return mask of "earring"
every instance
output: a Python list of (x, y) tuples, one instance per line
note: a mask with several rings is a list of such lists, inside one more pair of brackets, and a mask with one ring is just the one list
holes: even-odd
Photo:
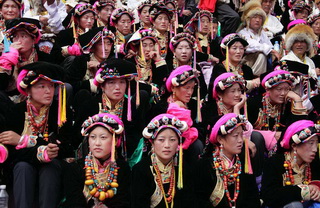
[(294, 154), (293, 158), (293, 162), (296, 163), (297, 161), (297, 153), (295, 149), (293, 153)]
[(29, 100), (31, 99), (31, 95), (29, 93), (27, 96), (28, 101)]
[(219, 148), (220, 148), (220, 154), (223, 154), (223, 144), (221, 144)]

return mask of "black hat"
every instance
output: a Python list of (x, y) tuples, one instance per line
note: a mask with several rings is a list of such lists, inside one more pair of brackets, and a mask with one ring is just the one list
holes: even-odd
[(111, 58), (101, 63), (95, 77), (95, 84), (98, 85), (103, 83), (106, 79), (111, 78), (126, 78), (131, 79), (137, 75), (136, 65), (131, 62), (122, 59), (116, 58)]
[(17, 79), (17, 88), (21, 94), (26, 94), (25, 89), (29, 86), (35, 84), (40, 78), (45, 79), (58, 84), (63, 84), (62, 80), (64, 79), (64, 71), (62, 67), (58, 65), (49, 63), (47, 62), (38, 61), (24, 66), (19, 69), (20, 72)]
[(41, 26), (39, 20), (28, 18), (14, 18), (16, 19), (7, 20), (5, 23), (7, 29), (6, 32), (5, 32), (10, 39), (13, 34), (13, 33), (17, 31), (17, 29), (25, 29), (31, 36), (35, 38), (35, 44), (36, 42), (37, 44), (41, 37), (41, 33), (40, 32)]
[(157, 17), (161, 14), (163, 13), (167, 15), (170, 20), (171, 20), (173, 16), (173, 12), (170, 10), (169, 10), (167, 6), (161, 3), (157, 3), (153, 5), (152, 5), (149, 10), (150, 17), (153, 23)]
[(96, 27), (98, 28), (94, 28), (83, 34), (78, 37), (79, 41), (80, 44), (83, 50), (90, 50), (94, 44), (100, 40), (103, 34), (103, 38), (107, 38), (109, 39), (113, 42), (115, 41), (115, 37), (113, 33), (105, 27)]

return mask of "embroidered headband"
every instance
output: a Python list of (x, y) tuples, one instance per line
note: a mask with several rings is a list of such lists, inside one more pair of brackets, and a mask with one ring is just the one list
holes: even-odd
[(312, 11), (312, 9), (309, 5), (302, 1), (293, 6), (292, 10), (295, 12), (298, 12), (304, 9), (306, 9), (308, 11), (308, 15), (310, 15)]
[(141, 13), (141, 10), (146, 6), (150, 6), (151, 8), (152, 4), (151, 0), (145, 0), (141, 2), (137, 9), (137, 10), (140, 16)]
[(153, 5), (152, 5), (149, 10), (149, 13), (151, 22), (154, 22), (157, 17), (161, 14), (163, 13), (167, 15), (169, 19), (169, 21), (171, 20), (173, 16), (173, 12), (170, 10), (169, 10), (167, 6), (161, 3), (157, 3)]
[(172, 52), (174, 52), (174, 50), (182, 40), (183, 42), (184, 40), (188, 42), (193, 49), (194, 50), (195, 50), (197, 46), (195, 37), (188, 33), (184, 32), (180, 33), (174, 36), (171, 40), (169, 46)]
[(196, 79), (196, 83), (198, 83), (198, 77), (200, 73), (198, 70), (192, 68), (191, 66), (187, 65), (182, 65), (184, 66), (180, 66), (173, 71), (172, 71), (170, 75), (166, 81), (166, 90), (167, 88), (168, 92), (172, 92), (172, 89), (171, 89), (173, 86), (177, 87), (183, 85), (192, 79)]
[(108, 6), (108, 5), (113, 7), (114, 9), (115, 7), (115, 1), (113, 0), (107, 0), (102, 2), (97, 1), (94, 3), (93, 8), (97, 10), (98, 10), (106, 6)]
[(97, 125), (102, 126), (109, 130), (109, 132), (113, 134), (114, 133), (118, 135), (121, 135), (124, 130), (124, 125), (120, 118), (119, 118), (115, 115), (104, 113), (100, 113), (102, 114), (97, 114), (89, 118), (83, 122), (82, 127), (81, 134), (84, 136), (88, 136), (88, 132), (92, 127), (97, 126)]
[(291, 141), (296, 144), (298, 144), (303, 143), (307, 141), (315, 135), (319, 135), (320, 133), (320, 125), (313, 122), (309, 120), (300, 120), (291, 124), (287, 129), (280, 144), (284, 149), (290, 149), (290, 145)]
[(213, 97), (214, 99), (218, 99), (217, 87), (218, 87), (223, 91), (227, 88), (228, 88), (234, 85), (232, 84), (239, 83), (240, 87), (244, 89), (245, 89), (246, 82), (242, 76), (240, 75), (236, 75), (230, 72), (226, 73), (224, 73), (220, 75), (215, 79), (213, 87)]
[(12, 39), (15, 32), (19, 30), (25, 30), (28, 34), (34, 38), (35, 38), (35, 43), (38, 43), (41, 37), (40, 29), (39, 29), (37, 25), (31, 23), (25, 22), (20, 22), (20, 23), (6, 30), (5, 32), (10, 39)]
[(127, 14), (131, 20), (131, 24), (133, 24), (134, 20), (134, 17), (132, 13), (127, 10), (122, 8), (117, 8), (119, 9), (115, 9), (112, 13), (110, 19), (110, 24), (111, 26), (115, 26), (115, 24), (122, 15)]
[[(84, 51), (92, 48), (94, 44), (98, 42), (98, 41), (102, 39), (103, 36), (104, 40), (106, 38), (113, 42), (115, 41), (115, 35), (109, 30), (105, 27), (100, 31), (96, 33), (96, 34), (86, 45), (82, 46), (82, 48)], [(82, 35), (83, 36), (91, 35), (90, 34), (91, 31), (88, 32)], [(79, 39), (81, 46), (82, 40), (81, 36), (80, 35)]]
[(241, 42), (243, 45), (245, 47), (249, 45), (245, 37), (245, 36), (242, 35), (237, 33), (231, 33), (233, 34), (229, 34), (222, 39), (220, 46), (221, 48), (225, 49), (230, 46), (231, 46), (231, 43), (233, 43), (237, 41)]
[(160, 114), (151, 120), (151, 121), (144, 129), (142, 133), (143, 136), (148, 139), (154, 140), (157, 136), (161, 129), (167, 128), (171, 128), (172, 129), (177, 133), (180, 138), (181, 136), (181, 134), (188, 129), (188, 126), (186, 122), (184, 121), (179, 120), (178, 118), (170, 114)]
[(317, 20), (320, 19), (320, 14), (316, 14), (311, 16), (308, 18), (308, 24), (311, 25)]
[(266, 89), (270, 89), (280, 84), (285, 82), (289, 84), (292, 88), (293, 87), (297, 84), (297, 79), (292, 75), (288, 72), (283, 70), (277, 70), (270, 73), (263, 79), (261, 83), (264, 88)]
[(78, 4), (75, 8), (74, 15), (81, 16), (86, 12), (90, 12), (94, 13), (95, 16), (96, 14), (96, 13), (92, 5), (88, 3), (83, 3), (85, 4)]
[(211, 131), (210, 138), (209, 136), (209, 141), (213, 144), (217, 143), (217, 136), (220, 135), (226, 135), (230, 133), (236, 128), (241, 125), (246, 126), (247, 121), (248, 122), (246, 117), (244, 115), (240, 115), (238, 116), (234, 113), (228, 113), (223, 116), (216, 122)]

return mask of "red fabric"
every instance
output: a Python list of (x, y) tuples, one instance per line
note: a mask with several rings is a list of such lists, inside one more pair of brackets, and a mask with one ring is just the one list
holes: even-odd
[(183, 132), (181, 136), (185, 138), (185, 140), (183, 143), (183, 149), (188, 149), (188, 148), (198, 137), (198, 131), (195, 127), (191, 127), (193, 124), (193, 122), (191, 118), (191, 111), (187, 109), (183, 108), (181, 108), (178, 104), (174, 103), (170, 103), (168, 108), (167, 113), (176, 116), (179, 120), (184, 121), (186, 122), (189, 128), (184, 133)]
[(0, 58), (0, 67), (1, 67), (8, 70), (12, 70), (12, 67), (18, 64), (19, 53), (17, 49), (10, 47), (10, 51), (7, 53), (3, 53)]
[(200, 0), (198, 7), (201, 10), (207, 10), (213, 13), (214, 11), (215, 13), (215, 9), (217, 0)]

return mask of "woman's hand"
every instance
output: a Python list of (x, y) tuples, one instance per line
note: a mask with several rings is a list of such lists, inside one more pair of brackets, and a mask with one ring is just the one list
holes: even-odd
[(15, 145), (13, 146), (17, 145), (21, 137), (21, 136), (13, 131), (5, 131), (1, 133), (0, 134), (0, 143), (8, 145)]
[(247, 100), (246, 93), (242, 94), (241, 93), (240, 100), (241, 98), (240, 102), (235, 105), (233, 109), (233, 112), (238, 115), (240, 114), (240, 109), (241, 109), (243, 108), (246, 101)]
[(47, 145), (47, 153), (49, 158), (52, 159), (56, 158), (58, 155), (59, 149), (58, 145), (59, 143), (60, 145), (60, 141), (58, 139), (57, 142), (58, 144), (50, 143)]
[(309, 186), (310, 194), (310, 199), (316, 201), (318, 201), (319, 203), (320, 199), (320, 190), (318, 186), (311, 184), (312, 185), (307, 185)]
[(18, 42), (14, 42), (9, 46), (16, 49), (19, 51), (22, 47), (22, 44), (19, 40)]
[(256, 78), (250, 81), (252, 81), (252, 84), (254, 88), (258, 88), (260, 85), (260, 78), (258, 78), (260, 77)]
[(155, 62), (156, 60), (156, 62), (161, 60), (162, 58), (160, 54), (160, 47), (158, 43), (157, 44), (156, 42), (154, 51), (150, 51), (149, 56), (150, 54), (150, 58), (152, 58)]
[(137, 53), (130, 49), (129, 48), (127, 55), (126, 53), (125, 59), (129, 59), (137, 55)]
[(253, 157), (254, 157), (257, 151), (256, 146), (253, 142), (249, 140), (248, 143), (248, 147), (251, 152), (250, 156)]
[(94, 70), (98, 68), (96, 67), (100, 64), (99, 63), (98, 61), (88, 61), (90, 62), (86, 62), (88, 63), (88, 67), (91, 69), (95, 69)]
[(189, 10), (183, 10), (182, 13), (184, 16), (188, 16), (192, 15), (192, 12)]

